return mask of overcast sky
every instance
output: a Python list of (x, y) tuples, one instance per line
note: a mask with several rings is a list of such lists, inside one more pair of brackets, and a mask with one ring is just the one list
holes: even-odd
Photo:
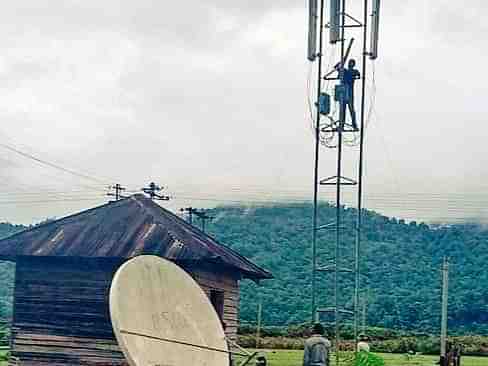
[[(273, 1), (251, 0), (243, 2), (216, 0), (175, 2), (163, 1), (19, 0), (2, 4), (0, 15), (0, 220), (27, 223), (60, 216), (102, 203), (106, 184), (120, 183), (135, 191), (152, 180), (167, 187), (166, 192), (174, 197), (168, 207), (175, 209), (191, 204), (200, 208), (233, 201), (303, 200), (312, 198), (313, 138), (307, 106), (307, 78), (311, 68), (306, 58), (307, 1)], [(390, 215), (421, 220), (488, 219), (488, 169), (486, 147), (488, 102), (486, 77), (488, 27), (486, 21), (488, 6), (485, 1), (471, 0), (467, 2), (394, 0), (383, 2), (379, 58), (375, 63), (376, 96), (366, 134), (366, 206)], [(321, 149), (320, 177), (335, 175), (335, 150)], [(345, 175), (353, 177), (357, 148), (347, 146)], [(82, 177), (50, 167), (15, 152), (12, 148), (86, 176)], [(368, 90), (372, 96), (372, 63), (368, 62)], [(321, 198), (333, 198), (331, 190), (323, 189)], [(332, 48), (326, 47), (326, 61), (332, 60)], [(359, 41), (354, 46), (353, 57), (359, 57)], [(351, 8), (358, 18), (360, 9)]]

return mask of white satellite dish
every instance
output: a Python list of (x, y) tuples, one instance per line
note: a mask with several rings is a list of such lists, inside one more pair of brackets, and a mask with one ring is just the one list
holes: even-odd
[(122, 265), (114, 276), (110, 291), (110, 314), (113, 327), (118, 343), (128, 362), (132, 366), (227, 366), (229, 362), (228, 347), (220, 320), (208, 298), (201, 288), (188, 273), (170, 261), (154, 256), (139, 256)]

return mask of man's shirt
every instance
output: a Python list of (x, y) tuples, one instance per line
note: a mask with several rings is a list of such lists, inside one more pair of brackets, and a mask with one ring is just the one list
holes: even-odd
[(353, 69), (345, 68), (344, 71), (344, 84), (352, 88), (354, 87), (354, 81), (360, 77), (360, 74), (358, 70), (357, 69)]
[(303, 366), (329, 366), (329, 353), (331, 345), (330, 341), (323, 337), (319, 335), (314, 335), (305, 341), (304, 354)]
[(363, 341), (359, 341), (357, 345), (358, 351), (363, 351), (370, 352), (370, 347), (368, 343)]

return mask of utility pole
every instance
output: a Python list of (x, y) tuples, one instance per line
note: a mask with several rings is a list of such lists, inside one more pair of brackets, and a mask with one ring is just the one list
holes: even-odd
[(198, 212), (198, 210), (197, 209), (190, 206), (191, 207), (182, 208), (181, 207), (180, 212), (184, 212), (188, 213), (188, 221), (190, 225), (193, 225), (193, 214), (197, 214)]
[[(320, 126), (321, 120), (320, 105), (317, 101), (316, 106), (315, 135), (314, 170), (313, 220), (312, 243), (312, 322), (319, 322), (319, 316), (316, 297), (317, 293), (317, 269), (318, 265), (317, 260), (317, 239), (318, 217), (318, 200), (319, 178), (319, 158), (320, 136)], [(325, 0), (320, 0), (320, 5), (318, 5), (317, 0), (310, 0), (310, 17), (309, 40), (309, 60), (313, 61), (317, 56), (318, 60), (317, 83), (317, 99), (322, 91), (322, 82), (323, 46), (324, 12)], [(316, 47), (317, 27), (317, 17), (319, 20), (319, 48), (317, 53)]]
[(440, 366), (447, 366), (446, 348), (447, 344), (447, 325), (448, 305), (449, 267), (449, 265), (447, 257), (444, 257), (442, 268), (442, 306), (441, 329), (441, 343)]
[(188, 214), (188, 221), (192, 226), (193, 224), (193, 215), (197, 216), (198, 220), (199, 218), (201, 222), (201, 229), (204, 233), (205, 231), (205, 225), (207, 220), (211, 220), (215, 217), (210, 216), (206, 214), (205, 210), (201, 209), (194, 208), (190, 206), (191, 207), (182, 208), (181, 207), (180, 212), (187, 212)]
[(151, 182), (148, 186), (141, 189), (141, 190), (151, 198), (151, 200), (156, 200), (169, 201), (171, 197), (164, 195), (162, 195), (158, 193), (164, 189), (164, 187), (160, 187), (160, 186), (153, 182)]
[(207, 215), (207, 214), (204, 210), (196, 211), (195, 209), (194, 213), (201, 221), (201, 228), (202, 232), (205, 232), (205, 225), (207, 220), (209, 220), (211, 221), (214, 217)]
[[(355, 278), (354, 301), (354, 326), (355, 352), (357, 352), (359, 340), (358, 328), (359, 314), (359, 294), (361, 286), (360, 259), (361, 255), (362, 227), (363, 193), (364, 147), (365, 114), (366, 106), (365, 102), (366, 88), (367, 56), (368, 56), (367, 43), (368, 17), (368, 0), (364, 0), (363, 11), (363, 39), (362, 62), (361, 98), (360, 131), (359, 153), (358, 174), (357, 207), (356, 230), (355, 253)], [(363, 333), (366, 334), (365, 323), (366, 325), (366, 296), (364, 296), (363, 311)], [(373, 7), (379, 12), (380, 1), (378, 0)], [(376, 30), (376, 40), (378, 36), (378, 30)]]
[(366, 297), (363, 297), (362, 318), (362, 332), (365, 336), (366, 335), (367, 321), (367, 301)]
[(259, 349), (260, 345), (261, 321), (262, 323), (262, 300), (261, 289), (259, 285), (258, 287), (258, 300), (257, 319), (256, 339), (256, 348)]
[(109, 189), (111, 190), (114, 190), (116, 192), (109, 192), (108, 191), (107, 196), (115, 197), (115, 201), (117, 201), (123, 198), (127, 198), (121, 194), (126, 188), (121, 186), (121, 184), (118, 184), (118, 183), (110, 187), (109, 185)]

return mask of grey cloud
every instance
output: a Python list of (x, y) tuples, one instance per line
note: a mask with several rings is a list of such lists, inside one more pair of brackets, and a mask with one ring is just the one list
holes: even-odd
[[(293, 1), (260, 1), (236, 2), (219, 0), (202, 2), (120, 1), (109, 0), (101, 2), (89, 1), (13, 2), (6, 4), (0, 16), (0, 28), (5, 36), (0, 41), (0, 116), (3, 127), (14, 140), (40, 149), (43, 156), (94, 175), (138, 187), (153, 178), (177, 191), (198, 192), (190, 183), (197, 181), (204, 192), (230, 197), (233, 193), (225, 187), (240, 185), (244, 191), (258, 185), (272, 197), (275, 185), (307, 193), (311, 185), (313, 144), (306, 104), (306, 80), (308, 65), (305, 59), (306, 3)], [(457, 10), (446, 1), (440, 5), (410, 1), (386, 2), (382, 23), (381, 54), (376, 66), (377, 98), (367, 142), (368, 158), (367, 185), (377, 192), (392, 190), (394, 184), (400, 196), (414, 188), (432, 192), (431, 182), (441, 183), (445, 192), (480, 189), (455, 178), (455, 172), (474, 181), (487, 174), (473, 156), (481, 156), (487, 109), (482, 96), (486, 92), (486, 77), (473, 68), (447, 77), (448, 73), (479, 52), (483, 37), (474, 38), (479, 27), (470, 9), (461, 15), (471, 24), (462, 30), (456, 22)], [(56, 216), (83, 207), (83, 204), (44, 205), (34, 213), (28, 209), (13, 208), (3, 216), (29, 221), (29, 217)], [(14, 158), (21, 165), (11, 174), (25, 183), (36, 177), (31, 165)], [(59, 184), (51, 177), (40, 174), (43, 187), (59, 190), (81, 182), (65, 178)], [(324, 148), (321, 163), (321, 175), (333, 175), (335, 155)], [(486, 14), (484, 3), (476, 2), (476, 13)], [(452, 52), (451, 44), (464, 47), (459, 55)], [(347, 164), (347, 174), (355, 175), (353, 164)], [(460, 44), (457, 38), (472, 37), (472, 41)], [(346, 155), (350, 162), (356, 156), (349, 150)], [(356, 44), (354, 54), (360, 55)], [(469, 123), (473, 131), (464, 128)]]
[(237, 2), (227, 1), (188, 1), (174, 2), (146, 0), (136, 1), (121, 1), (109, 0), (101, 2), (91, 1), (65, 1), (35, 2), (23, 0), (5, 6), (2, 13), (6, 21), (1, 27), (9, 29), (14, 36), (25, 31), (34, 31), (42, 35), (69, 38), (75, 33), (86, 34), (90, 39), (94, 32), (113, 32), (129, 38), (150, 39), (156, 42), (178, 43), (182, 42), (198, 49), (211, 47), (216, 43), (232, 41), (236, 35), (260, 22), (275, 10), (284, 11), (303, 5), (291, 0), (278, 2), (260, 1)]

